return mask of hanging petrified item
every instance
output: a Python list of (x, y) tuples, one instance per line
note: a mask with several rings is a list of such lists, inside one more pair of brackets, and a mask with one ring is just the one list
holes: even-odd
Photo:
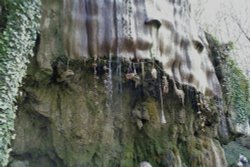
[(202, 113), (201, 110), (200, 95), (199, 94), (201, 93), (197, 92), (195, 97), (196, 97), (197, 108), (198, 110), (197, 109), (197, 114), (200, 115)]
[[(135, 87), (137, 88), (139, 84), (140, 86), (141, 81), (140, 77), (137, 73), (135, 66), (135, 64), (133, 64), (133, 70), (134, 68), (133, 72), (128, 72), (125, 76), (127, 80), (133, 80), (135, 83)], [(132, 71), (130, 70), (132, 69), (128, 70), (128, 71)]]
[(60, 74), (59, 73), (59, 77), (55, 80), (58, 82), (62, 82), (65, 81), (69, 78), (74, 75), (74, 73), (71, 69), (67, 69), (67, 70), (63, 72)]
[(62, 64), (60, 63), (59, 62), (56, 66), (56, 72), (58, 76), (56, 77), (56, 81), (58, 82), (62, 82), (68, 80), (71, 76), (75, 75), (74, 74), (73, 70), (69, 69), (69, 60), (67, 60), (67, 66), (65, 71), (65, 68), (62, 68)]
[(109, 68), (105, 65), (104, 64), (103, 69), (105, 72), (105, 73), (108, 72)]
[(155, 67), (153, 65), (153, 68), (151, 70), (151, 75), (153, 79), (157, 79), (157, 71)]
[(127, 73), (125, 76), (126, 79), (128, 80), (132, 80), (136, 74), (134, 73)]
[(145, 75), (145, 69), (144, 62), (141, 62), (141, 68), (142, 78), (144, 81)]
[(140, 76), (136, 74), (133, 78), (133, 80), (135, 83), (135, 88), (136, 88), (140, 85), (141, 81)]
[(173, 79), (174, 85), (174, 90), (179, 99), (181, 100), (182, 104), (183, 106), (184, 104), (185, 94), (183, 90), (177, 88), (176, 83)]
[(163, 93), (166, 94), (169, 92), (169, 86), (168, 81), (166, 76), (163, 76), (162, 79)]

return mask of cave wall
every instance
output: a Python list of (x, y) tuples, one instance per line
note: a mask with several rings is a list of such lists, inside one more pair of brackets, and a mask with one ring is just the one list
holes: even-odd
[[(77, 0), (73, 1), (43, 0), (43, 13), (40, 37), (35, 48), (36, 56), (29, 65), (28, 74), (21, 90), (23, 94), (18, 98), (19, 109), (17, 114), (16, 127), (17, 136), (13, 143), (12, 160), (8, 166), (13, 167), (18, 166), (33, 167), (43, 166), (54, 167), (126, 167), (139, 166), (140, 161), (148, 161), (153, 167), (183, 167), (188, 166), (221, 167), (226, 165), (223, 151), (218, 140), (219, 136), (217, 131), (220, 120), (219, 100), (222, 92), (211, 61), (209, 57), (208, 43), (202, 33), (196, 27), (189, 15), (190, 9), (189, 3), (185, 0), (175, 1), (133, 1), (129, 0), (125, 1)], [(129, 78), (128, 74), (136, 74), (137, 78)], [(152, 73), (152, 69), (156, 69), (157, 78)], [(163, 85), (167, 85), (168, 91), (163, 91)], [(167, 77), (167, 82), (163, 83), (163, 76)], [(166, 121), (162, 121), (164, 115)]]

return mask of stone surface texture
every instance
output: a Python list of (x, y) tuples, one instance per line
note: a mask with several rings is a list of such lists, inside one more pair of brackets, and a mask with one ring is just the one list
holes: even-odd
[[(190, 17), (190, 6), (188, 0), (76, 0), (43, 0), (43, 13), (40, 36), (35, 49), (36, 57), (32, 59), (24, 85), (21, 89), (23, 93), (18, 99), (19, 109), (17, 114), (16, 127), (17, 136), (13, 143), (12, 160), (9, 167), (21, 166), (30, 167), (131, 167), (142, 166), (141, 162), (149, 162), (146, 166), (161, 167), (225, 167), (226, 163), (223, 151), (218, 140), (218, 130), (220, 115), (217, 99), (221, 97), (221, 88), (209, 55), (208, 44), (202, 32), (198, 30)], [(168, 93), (161, 92), (163, 75), (167, 79)], [(210, 107), (204, 107), (206, 103), (201, 100), (200, 93), (205, 96)], [(157, 78), (151, 75), (152, 69), (157, 69)], [(62, 76), (68, 69), (72, 70), (70, 75)], [(164, 113), (166, 123), (160, 123)], [(126, 79), (127, 73), (131, 79)]]

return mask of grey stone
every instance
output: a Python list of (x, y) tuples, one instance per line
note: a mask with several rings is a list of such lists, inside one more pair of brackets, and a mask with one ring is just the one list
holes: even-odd
[(17, 160), (13, 162), (10, 164), (10, 167), (29, 167), (29, 162), (27, 161), (21, 161)]

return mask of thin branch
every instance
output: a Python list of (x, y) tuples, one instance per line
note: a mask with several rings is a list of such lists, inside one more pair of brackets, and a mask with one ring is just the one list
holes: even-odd
[(239, 22), (236, 18), (232, 17), (232, 18), (236, 23), (240, 30), (248, 41), (250, 42), (250, 37), (247, 33)]

